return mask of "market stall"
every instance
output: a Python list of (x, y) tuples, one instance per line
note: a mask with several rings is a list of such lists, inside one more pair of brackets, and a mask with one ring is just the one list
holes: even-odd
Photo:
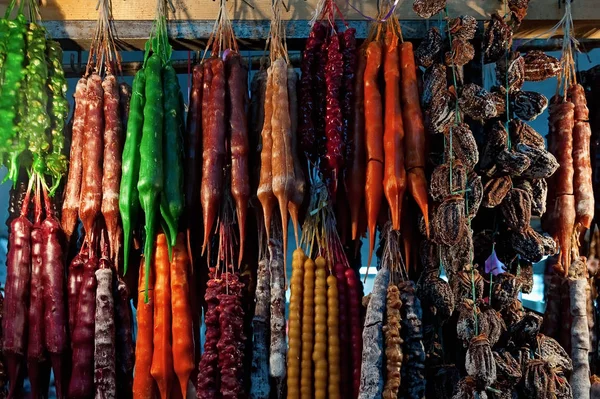
[(600, 147), (597, 67), (584, 72), (582, 58), (592, 67), (600, 62), (593, 50), (600, 41), (600, 9), (593, 0), (515, 0), (289, 1), (277, 0), (183, 1), (101, 0), (97, 2), (14, 0), (0, 4), (0, 155), (8, 212), (8, 243), (2, 301), (0, 397), (17, 398), (450, 398), (600, 398), (597, 289), (600, 234), (596, 217)]

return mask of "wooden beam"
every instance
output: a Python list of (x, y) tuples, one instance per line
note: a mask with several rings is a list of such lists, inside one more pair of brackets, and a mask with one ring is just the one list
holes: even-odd
[[(43, 19), (51, 37), (60, 41), (66, 49), (88, 49), (95, 26), (97, 13), (92, 3), (75, 0), (44, 0), (42, 8)], [(218, 9), (218, 2), (207, 0), (171, 0), (178, 6), (169, 25), (169, 34), (176, 49), (202, 50), (213, 28)], [(116, 29), (122, 50), (141, 50), (153, 25), (154, 2), (147, 0), (113, 0), (113, 7)], [(234, 30), (243, 47), (250, 49), (262, 49), (269, 32), (270, 0), (247, 0), (253, 8), (239, 0), (229, 0)], [(531, 0), (527, 17), (515, 35), (515, 44), (523, 43), (529, 40), (562, 36), (562, 31), (550, 32), (565, 10), (557, 7), (557, 0)], [(318, 0), (284, 0), (290, 4), (288, 12), (283, 13), (288, 22), (286, 27), (290, 48), (301, 48), (309, 30), (308, 22)], [(573, 6), (575, 37), (585, 41), (600, 40), (600, 7), (594, 4), (599, 0), (577, 0)], [(401, 20), (404, 37), (410, 40), (420, 40), (430, 26), (440, 25), (438, 16), (425, 21), (419, 18), (412, 12), (412, 0), (400, 0), (397, 12)], [(496, 12), (503, 4), (495, 0), (448, 0), (449, 15), (473, 14), (480, 22), (480, 31), (491, 13)], [(369, 28), (369, 22), (349, 7), (345, 1), (339, 1), (340, 7), (350, 24), (357, 29), (357, 38), (365, 38)], [(350, 0), (359, 7), (365, 15), (375, 15), (375, 1)], [(8, 0), (0, 0), (0, 13), (4, 11)]]
[[(96, 20), (98, 13), (95, 9), (95, 2), (76, 0), (42, 0), (42, 17), (46, 20)], [(219, 2), (208, 0), (172, 0), (176, 8), (175, 12), (171, 17), (181, 20), (214, 20), (218, 14)], [(448, 13), (453, 16), (465, 14), (471, 15), (480, 20), (486, 20), (494, 12), (504, 13), (503, 2), (496, 0), (448, 0)], [(116, 20), (152, 20), (155, 16), (155, 8), (156, 0), (116, 0), (112, 2), (113, 15)], [(231, 19), (256, 20), (270, 19), (272, 0), (228, 0)], [(530, 0), (527, 20), (558, 21), (565, 11), (558, 7), (559, 2), (555, 0)], [(283, 0), (288, 6), (289, 11), (282, 14), (285, 19), (296, 20), (310, 20), (319, 0)], [(573, 3), (572, 12), (574, 20), (600, 20), (600, 8), (597, 0), (578, 0)], [(400, 0), (397, 9), (397, 15), (404, 20), (420, 19), (412, 10), (413, 0)], [(358, 0), (348, 0), (364, 14), (375, 17), (376, 13), (376, 1)], [(348, 1), (340, 0), (337, 5), (348, 20), (364, 18), (348, 5)], [(10, 0), (0, 0), (0, 11), (3, 12)]]

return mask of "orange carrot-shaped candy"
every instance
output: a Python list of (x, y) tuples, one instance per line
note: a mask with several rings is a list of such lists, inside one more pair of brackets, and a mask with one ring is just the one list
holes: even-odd
[(157, 238), (155, 259), (154, 261), (156, 277), (154, 291), (154, 325), (153, 350), (152, 363), (150, 372), (158, 386), (161, 398), (164, 399), (168, 398), (172, 388), (173, 376), (173, 357), (171, 341), (171, 298), (170, 275), (170, 265), (166, 236), (162, 232)]
[(182, 393), (186, 392), (190, 375), (194, 368), (194, 350), (192, 316), (192, 312), (189, 294), (189, 280), (190, 263), (187, 251), (184, 234), (180, 233), (177, 238), (176, 245), (173, 250), (173, 255), (170, 272), (171, 276), (171, 301), (172, 311), (173, 359), (174, 371), (178, 378)]
[(148, 301), (145, 303), (146, 294), (144, 289), (145, 275), (144, 259), (140, 263), (139, 275), (137, 313), (137, 328), (138, 326), (135, 354), (135, 369), (133, 387), (133, 399), (144, 399), (153, 398), (156, 391), (156, 384), (150, 372), (152, 363), (153, 351), (153, 340), (154, 330), (153, 326), (154, 298), (154, 273), (153, 268), (150, 268), (148, 295)]

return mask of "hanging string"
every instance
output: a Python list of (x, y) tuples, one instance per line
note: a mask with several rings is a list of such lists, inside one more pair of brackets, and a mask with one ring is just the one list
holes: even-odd
[(397, 7), (399, 3), (399, 0), (395, 0), (392, 4), (390, 0), (391, 7), (385, 15), (381, 17), (373, 18), (365, 14), (352, 4), (350, 0), (346, 0), (346, 2), (350, 7), (364, 18), (369, 21), (377, 23), (382, 23), (386, 22), (389, 18), (393, 16)]

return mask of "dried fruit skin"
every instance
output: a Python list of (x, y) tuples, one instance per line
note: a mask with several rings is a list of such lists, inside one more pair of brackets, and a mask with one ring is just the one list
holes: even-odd
[(446, 72), (446, 68), (443, 64), (435, 63), (425, 71), (424, 77), (422, 99), (422, 105), (430, 105), (434, 98), (441, 96), (447, 88)]
[(473, 174), (469, 180), (467, 188), (466, 198), (468, 202), (469, 211), (467, 216), (471, 219), (475, 217), (479, 209), (482, 202), (483, 196), (483, 190), (482, 177)]
[(449, 90), (444, 90), (440, 95), (433, 97), (433, 98), (427, 111), (428, 119), (428, 127), (431, 133), (435, 134), (438, 133), (448, 133), (452, 123), (455, 119), (455, 100)]
[(495, 62), (504, 56), (505, 52), (512, 44), (512, 29), (504, 21), (502, 17), (497, 14), (493, 14), (492, 17), (485, 30), (483, 43), (484, 49), (484, 63), (490, 63)]
[(510, 190), (512, 186), (512, 180), (510, 176), (500, 176), (502, 177), (493, 178), (488, 181), (485, 185), (483, 189), (483, 193), (482, 206), (489, 208), (493, 208), (501, 204), (504, 199)]
[(532, 121), (544, 112), (548, 105), (548, 99), (541, 93), (529, 91), (521, 91), (519, 90), (512, 94), (512, 108), (516, 115), (523, 120)]
[(524, 190), (516, 188), (512, 188), (507, 194), (502, 203), (500, 208), (506, 225), (513, 230), (523, 232), (529, 227), (531, 216), (531, 198), (528, 192)]
[(497, 112), (495, 103), (490, 93), (483, 88), (470, 82), (463, 87), (459, 100), (459, 106), (462, 112), (463, 112), (475, 120), (484, 121), (496, 116)]
[(509, 124), (509, 128), (511, 140), (514, 144), (524, 144), (531, 147), (537, 147), (535, 148), (545, 149), (545, 142), (543, 137), (529, 125), (525, 123), (518, 119), (512, 119)]
[[(437, 166), (434, 170), (431, 177), (430, 190), (431, 197), (435, 201), (441, 201), (457, 193), (462, 194), (466, 188), (467, 180), (467, 171), (463, 164), (459, 161), (455, 161), (451, 164), (447, 163)], [(450, 186), (450, 181), (452, 181), (452, 186)]]
[[(462, 163), (469, 171), (473, 170), (479, 159), (479, 153), (476, 141), (474, 136), (470, 129), (469, 125), (465, 123), (460, 123), (460, 124), (453, 126), (450, 131), (452, 135), (452, 146), (448, 145), (446, 147), (446, 159), (450, 159), (449, 149), (452, 148), (452, 156), (462, 162)], [(450, 134), (448, 134), (447, 141), (449, 144), (450, 140)]]
[(505, 173), (512, 177), (521, 176), (524, 172), (530, 168), (531, 164), (531, 159), (526, 155), (516, 151), (512, 150), (504, 150), (498, 154), (497, 159), (497, 167), (501, 173)]
[[(470, 229), (467, 229), (461, 240), (456, 244), (448, 246), (449, 245), (440, 244), (441, 261), (448, 274), (455, 273), (468, 267), (471, 263), (471, 255), (474, 250), (472, 233)], [(439, 266), (438, 252), (436, 253), (437, 268)]]
[[(457, 273), (451, 281), (451, 286), (456, 300), (465, 299), (472, 300), (474, 296), (477, 301), (483, 297), (484, 281), (478, 270), (466, 271), (468, 270), (462, 270)], [(473, 291), (473, 287), (475, 287), (474, 292)]]
[(415, 51), (415, 58), (418, 64), (423, 67), (428, 68), (434, 63), (443, 47), (443, 39), (439, 30), (437, 27), (431, 27), (428, 31), (424, 39), (420, 44)]
[(437, 271), (425, 277), (424, 281), (419, 286), (419, 295), (423, 307), (429, 308), (430, 310), (442, 323), (450, 317), (454, 310), (454, 297), (450, 286), (447, 282), (436, 275)]
[(531, 50), (524, 56), (525, 64), (525, 79), (528, 81), (541, 81), (556, 76), (560, 73), (561, 69), (560, 61), (556, 58), (548, 55), (544, 52), (540, 50)]
[(475, 55), (475, 51), (474, 47), (470, 42), (459, 39), (452, 39), (451, 51), (446, 52), (444, 58), (446, 66), (453, 66), (461, 67), (467, 64), (472, 61)]
[(517, 300), (521, 289), (521, 279), (510, 273), (502, 273), (494, 278), (492, 294), (492, 303), (495, 309), (501, 310), (511, 305), (516, 298)]
[(464, 41), (466, 41), (474, 39), (478, 27), (476, 18), (471, 16), (465, 15), (450, 20), (448, 25), (449, 31), (453, 39), (458, 39)]
[(493, 123), (492, 127), (486, 131), (485, 138), (485, 143), (482, 151), (480, 155), (480, 168), (485, 171), (491, 168), (495, 165), (498, 155), (503, 151), (507, 149), (508, 134), (502, 122), (498, 121), (498, 122)]
[(465, 361), (465, 367), (468, 374), (476, 379), (477, 383), (481, 386), (489, 386), (495, 382), (496, 378), (496, 366), (489, 342), (486, 336), (483, 334), (473, 338), (470, 342)]
[(525, 80), (525, 59), (517, 52), (511, 52), (509, 56), (501, 58), (496, 64), (496, 77), (498, 82), (502, 82), (502, 86), (508, 86), (510, 92), (521, 89)]
[(442, 243), (448, 245), (453, 245), (459, 242), (465, 233), (466, 229), (466, 222), (464, 200), (462, 197), (454, 196), (443, 201), (437, 209), (434, 216), (433, 223), (434, 228), (436, 231), (436, 238)]
[(443, 10), (446, 5), (446, 0), (415, 0), (413, 4), (413, 9), (416, 14), (423, 18), (427, 19)]
[(549, 177), (557, 171), (559, 165), (555, 157), (550, 153), (544, 149), (541, 149), (537, 147), (531, 147), (525, 144), (519, 144), (516, 145), (517, 151), (530, 159), (530, 166), (522, 173), (522, 177), (534, 179), (544, 179)]

